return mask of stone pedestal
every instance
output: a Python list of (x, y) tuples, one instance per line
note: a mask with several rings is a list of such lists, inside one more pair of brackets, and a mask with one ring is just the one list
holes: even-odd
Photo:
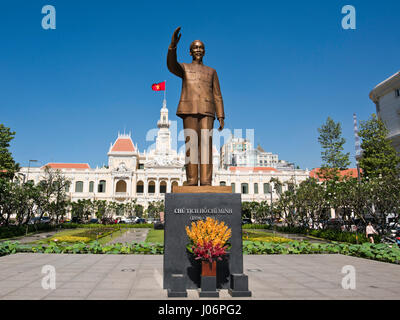
[(233, 297), (250, 297), (251, 293), (248, 289), (248, 276), (244, 274), (231, 274), (230, 287), (228, 290), (229, 294)]
[(168, 297), (187, 297), (187, 293), (186, 289), (185, 278), (183, 274), (172, 274), (171, 277), (171, 288), (168, 288)]
[(214, 276), (201, 276), (201, 290), (199, 293), (199, 297), (219, 297), (219, 293), (216, 289), (216, 277)]
[(163, 263), (164, 263), (163, 285), (164, 289), (171, 289), (173, 285), (173, 274), (182, 274), (185, 279), (185, 289), (197, 289), (202, 287), (201, 270), (201, 261), (195, 260), (193, 254), (187, 251), (186, 245), (190, 242), (185, 230), (185, 226), (190, 226), (192, 222), (210, 217), (220, 221), (224, 221), (232, 230), (232, 236), (229, 241), (232, 246), (229, 253), (223, 260), (217, 263), (216, 289), (228, 289), (232, 287), (231, 283), (232, 279), (231, 274), (243, 274), (242, 234), (241, 213), (241, 194), (231, 193), (217, 193), (207, 192), (205, 193), (169, 193), (165, 195), (165, 222), (164, 245), (165, 250)]

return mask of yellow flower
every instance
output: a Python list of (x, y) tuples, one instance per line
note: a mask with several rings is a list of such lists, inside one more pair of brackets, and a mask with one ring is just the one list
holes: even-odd
[(193, 243), (202, 245), (205, 242), (211, 242), (215, 246), (217, 245), (224, 246), (231, 236), (231, 229), (223, 222), (207, 217), (205, 221), (201, 220), (197, 221), (197, 223), (193, 222), (192, 221), (191, 228), (187, 227), (185, 228), (188, 236)]

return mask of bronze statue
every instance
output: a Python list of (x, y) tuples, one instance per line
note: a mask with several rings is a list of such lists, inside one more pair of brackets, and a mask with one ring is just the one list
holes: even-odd
[[(182, 79), (182, 87), (181, 96), (176, 114), (183, 119), (183, 123), (186, 145), (186, 159), (185, 163), (187, 180), (187, 185), (193, 186), (197, 186), (200, 172), (200, 185), (211, 185), (212, 177), (212, 132), (214, 124), (215, 114), (220, 123), (219, 132), (224, 128), (224, 107), (218, 77), (216, 72), (213, 68), (203, 65), (203, 58), (205, 54), (205, 45), (199, 40), (193, 41), (190, 46), (190, 54), (192, 57), (192, 63), (178, 63), (177, 59), (176, 48), (181, 36), (180, 32), (181, 26), (174, 31), (172, 38), (171, 43), (168, 49), (167, 64), (169, 71)], [(191, 146), (188, 148), (188, 141)]]

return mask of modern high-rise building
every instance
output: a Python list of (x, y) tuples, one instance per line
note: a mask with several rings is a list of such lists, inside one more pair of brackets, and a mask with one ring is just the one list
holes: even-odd
[(283, 160), (279, 160), (278, 155), (270, 152), (266, 152), (259, 144), (257, 148), (253, 148), (251, 141), (247, 139), (233, 137), (221, 147), (220, 160), (220, 164), (221, 168), (227, 169), (230, 167), (267, 167), (279, 169), (288, 169), (293, 168), (291, 164)]
[(384, 122), (389, 132), (388, 137), (391, 141), (397, 152), (400, 152), (400, 72), (398, 72), (377, 85), (370, 93), (369, 98), (375, 103), (377, 116)]

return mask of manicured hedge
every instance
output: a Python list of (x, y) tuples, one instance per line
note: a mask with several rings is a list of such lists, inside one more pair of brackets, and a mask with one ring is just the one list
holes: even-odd
[(267, 229), (267, 225), (263, 224), (244, 224), (243, 226), (242, 224), (242, 229)]
[(33, 225), (13, 226), (15, 225), (7, 226), (1, 226), (0, 229), (0, 239), (4, 239), (16, 237), (25, 235), (26, 233), (41, 232), (51, 231), (56, 229), (56, 226), (48, 224), (35, 224), (37, 225)]
[(400, 249), (396, 246), (389, 247), (388, 245), (384, 244), (370, 244), (372, 243), (354, 244), (338, 243), (334, 242), (325, 244), (293, 241), (286, 244), (266, 242), (259, 242), (243, 241), (243, 250), (244, 254), (336, 254), (334, 253), (340, 254), (364, 258), (380, 261), (400, 264)]
[(87, 253), (96, 254), (164, 254), (164, 246), (160, 243), (137, 243), (133, 242), (129, 244), (122, 244), (102, 245), (97, 241), (91, 242), (89, 245), (82, 242), (73, 244), (63, 243), (51, 243), (47, 245), (42, 244), (38, 245), (22, 245), (17, 242), (5, 241), (7, 242), (0, 243), (0, 256), (20, 252), (43, 253), (66, 253), (83, 254)]
[[(287, 243), (279, 243), (254, 241), (243, 241), (243, 254), (341, 254), (374, 260), (399, 264), (400, 262), (400, 249), (394, 246), (391, 248), (385, 244), (375, 244), (365, 243), (361, 245), (338, 243), (334, 243), (324, 244), (294, 241)], [(96, 241), (90, 244), (78, 243), (72, 245), (65, 243), (52, 243), (48, 245), (22, 245), (17, 242), (6, 241), (0, 244), (0, 256), (21, 252), (58, 253), (68, 253), (81, 254), (85, 253), (100, 254), (164, 254), (164, 246), (160, 243), (138, 243), (124, 244), (102, 245)]]

